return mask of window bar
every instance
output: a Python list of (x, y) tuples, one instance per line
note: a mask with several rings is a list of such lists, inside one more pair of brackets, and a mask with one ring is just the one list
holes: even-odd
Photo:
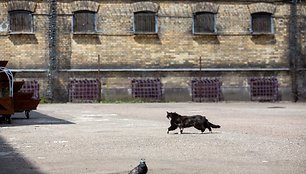
[(155, 27), (155, 31), (153, 32), (158, 33), (158, 17), (159, 16), (155, 15), (155, 24), (154, 22)]

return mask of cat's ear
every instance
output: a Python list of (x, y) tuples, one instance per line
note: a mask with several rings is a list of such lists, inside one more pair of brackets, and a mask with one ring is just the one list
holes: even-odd
[(168, 110), (167, 113), (168, 114), (169, 114)]

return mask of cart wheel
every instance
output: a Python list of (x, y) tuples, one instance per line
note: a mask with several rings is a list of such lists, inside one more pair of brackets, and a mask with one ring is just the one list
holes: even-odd
[(4, 116), (1, 116), (0, 119), (0, 124), (2, 123), (6, 123), (5, 122)]
[(29, 119), (30, 117), (30, 111), (26, 110), (25, 113), (26, 118)]
[(7, 117), (7, 123), (10, 124), (11, 124), (11, 117)]
[(3, 115), (4, 119), (4, 123), (11, 124), (11, 115)]

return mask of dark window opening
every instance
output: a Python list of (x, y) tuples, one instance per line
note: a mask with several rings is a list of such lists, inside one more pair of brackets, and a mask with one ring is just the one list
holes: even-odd
[(33, 32), (32, 12), (24, 10), (18, 10), (14, 11), (10, 11), (9, 13), (9, 16), (10, 32)]
[(96, 32), (96, 28), (95, 17), (96, 13), (95, 12), (87, 11), (78, 11), (74, 13), (73, 18), (73, 32), (78, 32), (85, 33)]
[(272, 24), (272, 14), (263, 12), (259, 12), (261, 13), (256, 13), (252, 14), (252, 24), (251, 22), (252, 28), (252, 32), (256, 34), (257, 33), (272, 33), (273, 29)]
[(215, 15), (214, 13), (206, 12), (198, 12), (200, 13), (195, 13), (193, 17), (194, 23), (193, 29), (194, 33), (214, 33), (216, 31), (215, 28)]
[(146, 11), (144, 12), (138, 12), (134, 13), (134, 29), (135, 33), (155, 33), (157, 32), (156, 25), (156, 16), (155, 12), (150, 12)]

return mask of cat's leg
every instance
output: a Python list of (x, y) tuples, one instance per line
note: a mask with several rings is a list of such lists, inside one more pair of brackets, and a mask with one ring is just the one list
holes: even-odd
[(179, 125), (179, 130), (180, 128), (179, 134), (182, 134), (183, 132), (184, 127), (183, 129), (183, 127)]
[(210, 127), (208, 120), (206, 123), (205, 121), (204, 127), (207, 128), (208, 128), (209, 132), (212, 133), (211, 125)]
[(203, 133), (205, 129), (206, 128), (199, 124), (196, 124), (194, 127), (199, 130), (202, 132), (200, 133)]
[(183, 132), (183, 128), (181, 129), (180, 130), (179, 134), (182, 134)]
[(211, 134), (212, 132), (212, 130), (210, 126), (209, 125), (208, 129)]
[(170, 132), (168, 131), (172, 131), (176, 129), (177, 129), (178, 126), (173, 124), (168, 128), (167, 134)]
[(201, 131), (201, 133), (205, 133), (204, 132), (206, 128), (204, 127)]

